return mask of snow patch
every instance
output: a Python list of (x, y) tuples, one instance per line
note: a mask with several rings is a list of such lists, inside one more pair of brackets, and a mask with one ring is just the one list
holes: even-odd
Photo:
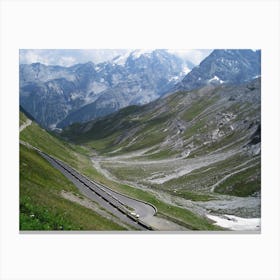
[(49, 127), (50, 130), (55, 130), (56, 128), (56, 123), (52, 123), (54, 124), (50, 124)]
[(252, 230), (259, 231), (261, 228), (261, 219), (259, 218), (242, 218), (237, 216), (231, 215), (226, 215), (220, 216), (222, 217), (207, 214), (207, 217), (212, 220), (216, 222), (214, 223), (219, 226), (233, 230)]
[(261, 77), (261, 75), (257, 75), (252, 78), (255, 79)]
[(207, 81), (210, 83), (214, 81), (216, 81), (220, 83), (220, 84), (224, 83), (224, 81), (220, 79), (220, 78), (215, 75), (215, 76)]
[(72, 93), (70, 97), (72, 99), (70, 100), (75, 100), (80, 97), (82, 96), (78, 93)]
[(99, 83), (94, 81), (94, 82), (91, 83), (88, 88), (88, 92), (94, 92), (94, 94), (98, 94), (107, 89), (107, 86), (103, 83)]
[(184, 66), (182, 72), (183, 76), (184, 75), (188, 74), (191, 70), (186, 66)]

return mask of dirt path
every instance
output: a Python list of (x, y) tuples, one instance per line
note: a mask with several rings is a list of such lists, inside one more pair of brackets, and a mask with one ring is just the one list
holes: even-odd
[(19, 127), (19, 131), (21, 132), (27, 127), (30, 125), (31, 125), (32, 121), (28, 119), (26, 122)]
[[(253, 164), (240, 169), (233, 172), (227, 175), (213, 185), (211, 186), (210, 191), (213, 192), (214, 192), (215, 188), (220, 184), (230, 177), (236, 174), (246, 170), (252, 167), (253, 167), (259, 163), (255, 163), (257, 164)], [(244, 165), (243, 163), (242, 165)]]

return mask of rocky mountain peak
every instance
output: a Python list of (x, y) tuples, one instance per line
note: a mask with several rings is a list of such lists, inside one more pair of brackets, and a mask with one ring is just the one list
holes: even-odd
[(70, 67), (50, 66), (40, 64), (20, 65), (20, 101), (23, 108), (30, 113), (37, 119), (39, 123), (45, 127), (54, 127), (59, 123), (65, 125), (75, 122), (86, 121), (112, 112), (133, 104), (145, 104), (157, 98), (172, 88), (179, 79), (181, 79), (184, 65), (181, 59), (170, 53), (165, 50), (133, 50), (121, 56), (116, 57), (112, 60), (96, 64), (92, 62), (74, 65)]
[(184, 78), (175, 88), (175, 90), (189, 90), (209, 84), (221, 84), (225, 83), (234, 84), (239, 84), (253, 79), (261, 75), (261, 52), (247, 49), (242, 49), (238, 50), (232, 49), (219, 49), (215, 50), (190, 72)]

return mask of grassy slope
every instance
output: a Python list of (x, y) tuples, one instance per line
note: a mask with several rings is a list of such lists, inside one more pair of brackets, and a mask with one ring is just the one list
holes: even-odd
[(101, 182), (115, 189), (132, 197), (144, 200), (153, 204), (158, 208), (160, 214), (162, 214), (192, 229), (203, 230), (219, 230), (220, 228), (215, 226), (208, 220), (198, 216), (189, 211), (179, 207), (169, 205), (155, 198), (155, 196), (149, 193), (126, 185), (122, 185), (108, 180), (98, 173), (93, 167), (88, 157), (83, 156), (89, 152), (81, 146), (69, 144), (69, 143), (60, 141), (60, 140), (43, 130), (37, 124), (33, 123), (31, 125), (21, 132), (20, 138), (25, 141), (58, 158), (66, 162), (80, 171), (85, 175), (93, 179)]
[(20, 126), (26, 122), (27, 120), (26, 116), (21, 112), (20, 113), (20, 117), (19, 122), (20, 120), (19, 124)]
[[(59, 191), (64, 190), (73, 192), (78, 194), (77, 188), (57, 170), (35, 152), (21, 145), (20, 150), (21, 169), (20, 170), (20, 201), (21, 205), (20, 226), (21, 230), (45, 229), (43, 230), (60, 229), (61, 225), (65, 229), (110, 230), (119, 230), (124, 228), (102, 217), (91, 210), (62, 198)], [(79, 169), (87, 169), (91, 164), (88, 158), (84, 155), (86, 152), (84, 148), (79, 146), (69, 144), (58, 139), (41, 128), (34, 122), (20, 133), (20, 139), (40, 149), (45, 152), (58, 158)], [(20, 124), (24, 123), (28, 118), (20, 111)]]
[[(66, 131), (64, 135), (72, 140), (85, 144), (101, 153), (107, 153), (113, 150), (118, 150), (114, 155), (149, 147), (154, 147), (141, 158), (154, 160), (174, 157), (182, 152), (181, 148), (174, 149), (167, 146), (158, 149), (159, 145), (168, 134), (172, 136), (177, 133), (171, 130), (170, 122), (175, 119), (175, 115), (188, 125), (180, 138), (187, 143), (193, 142), (196, 146), (195, 150), (191, 151), (189, 158), (197, 157), (214, 152), (218, 149), (228, 150), (245, 146), (250, 141), (249, 124), (244, 125), (244, 121), (249, 118), (252, 123), (256, 121), (260, 113), (260, 107), (252, 101), (238, 101), (238, 88), (229, 102), (229, 96), (222, 103), (221, 89), (217, 88), (200, 94), (196, 90), (192, 92), (179, 92), (159, 101), (143, 106), (141, 111), (137, 106), (128, 107), (108, 117), (92, 122), (92, 128), (86, 131), (82, 128), (88, 125), (76, 125)], [(237, 166), (248, 160), (252, 156), (243, 154), (243, 156), (231, 158), (230, 160), (211, 165), (211, 171), (207, 167), (161, 185), (159, 189), (169, 192), (175, 187), (180, 189), (174, 195), (194, 200), (209, 200), (213, 198), (207, 194), (199, 193), (203, 191), (209, 192), (209, 187)], [(214, 190), (218, 193), (240, 196), (248, 196), (260, 190), (260, 165), (257, 165), (244, 174), (249, 175), (248, 181), (241, 172), (230, 178)], [(141, 170), (130, 167), (121, 168), (115, 165), (110, 171), (117, 177), (124, 180), (128, 177), (140, 176)], [(221, 126), (217, 114), (226, 114), (230, 112), (237, 117)], [(209, 135), (217, 128), (226, 135), (216, 141), (209, 141)], [(126, 139), (124, 136), (136, 128), (135, 133)], [(230, 124), (238, 123), (235, 130), (231, 131)], [(242, 94), (249, 94), (243, 87)], [(170, 131), (165, 133), (163, 129), (167, 127)], [(123, 137), (125, 141), (118, 141)]]
[[(228, 104), (219, 105), (220, 93), (219, 88), (204, 94), (199, 94), (197, 90), (190, 92), (179, 92), (162, 99), (141, 107), (131, 106), (123, 109), (113, 114), (99, 120), (93, 121), (90, 129), (84, 129), (89, 125), (85, 124), (80, 125), (78, 124), (72, 125), (63, 132), (63, 136), (79, 144), (83, 144), (95, 149), (100, 153), (107, 153), (116, 150), (120, 150), (113, 155), (120, 154), (146, 148), (158, 147), (166, 139), (174, 136), (178, 131), (175, 124), (171, 125), (177, 118), (188, 125), (183, 134), (178, 136), (183, 141), (193, 141), (198, 146), (204, 142), (209, 133), (216, 128), (217, 124), (209, 121), (207, 114), (200, 116), (206, 110), (214, 104), (216, 107), (214, 113), (210, 113), (212, 117), (221, 110), (239, 112), (238, 108), (233, 109), (236, 104)], [(147, 156), (146, 159), (162, 159), (177, 155), (185, 149), (181, 148), (173, 148), (167, 145), (155, 153)], [(219, 142), (215, 144), (217, 148), (240, 137), (238, 132), (233, 135), (229, 135)], [(205, 151), (197, 149), (199, 151), (192, 152), (191, 156), (203, 154)], [(216, 148), (212, 143), (208, 150), (212, 150)]]
[[(249, 169), (252, 171), (249, 173), (246, 172), (247, 178), (251, 181), (257, 180), (260, 174), (260, 164), (255, 164), (259, 162), (260, 158), (258, 156), (250, 162), (241, 167), (238, 167), (240, 163), (246, 163), (247, 157), (238, 154), (217, 163), (211, 164), (205, 167), (200, 168), (178, 178), (173, 179), (163, 183), (159, 187), (160, 189), (165, 190), (172, 190), (174, 187), (178, 190), (186, 190), (190, 192), (196, 191), (204, 191), (208, 192), (210, 187), (218, 181), (224, 177), (232, 172), (255, 163), (254, 167)], [(231, 177), (222, 184), (220, 185), (226, 185), (228, 180), (230, 180), (234, 177), (239, 177), (242, 172)], [(260, 184), (256, 184), (256, 188), (260, 188)], [(220, 192), (225, 194), (228, 192), (224, 191), (225, 192), (220, 191)], [(239, 178), (242, 180), (243, 178)]]
[(79, 147), (75, 145), (70, 145), (70, 144), (55, 137), (43, 129), (33, 122), (32, 124), (22, 131), (20, 135), (20, 139), (38, 148), (43, 151), (60, 159), (66, 162), (74, 167), (82, 166), (86, 165), (88, 160), (87, 157), (80, 155), (85, 152), (82, 147)]
[(228, 178), (223, 182), (215, 188), (215, 192), (225, 194), (223, 193), (238, 196), (245, 197), (253, 194), (260, 191), (261, 189), (261, 167), (259, 162), (257, 166), (253, 166)]
[[(64, 131), (63, 136), (69, 138), (78, 144), (84, 144), (99, 151), (101, 153), (106, 153), (121, 147), (123, 152), (129, 152), (159, 144), (164, 140), (166, 134), (162, 133), (158, 133), (158, 130), (164, 126), (166, 121), (171, 117), (168, 113), (151, 119), (150, 114), (141, 114), (138, 106), (129, 106), (106, 118), (98, 120), (94, 123), (94, 128), (86, 132), (80, 133), (80, 125), (73, 124), (68, 130)], [(137, 130), (133, 136), (138, 140), (127, 147), (132, 138), (124, 139), (119, 139), (119, 136), (124, 135), (128, 131), (135, 128)]]
[(98, 215), (91, 210), (61, 197), (61, 190), (71, 192), (79, 196), (79, 194), (76, 188), (68, 179), (55, 169), (44, 159), (36, 152), (21, 145), (20, 150), (20, 230), (123, 230), (122, 227)]

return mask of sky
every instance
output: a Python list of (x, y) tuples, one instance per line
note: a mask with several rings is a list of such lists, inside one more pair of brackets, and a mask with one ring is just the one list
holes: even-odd
[[(110, 60), (119, 55), (123, 55), (133, 50), (127, 49), (20, 49), (19, 56), (20, 64), (28, 64), (38, 62), (48, 65), (72, 66), (72, 65), (80, 63), (85, 63), (91, 61), (95, 63), (98, 63)], [(187, 50), (179, 49), (169, 49), (168, 52), (176, 54), (184, 59), (191, 61), (193, 64), (198, 65), (205, 57), (209, 55), (212, 50), (204, 49), (191, 49)]]

